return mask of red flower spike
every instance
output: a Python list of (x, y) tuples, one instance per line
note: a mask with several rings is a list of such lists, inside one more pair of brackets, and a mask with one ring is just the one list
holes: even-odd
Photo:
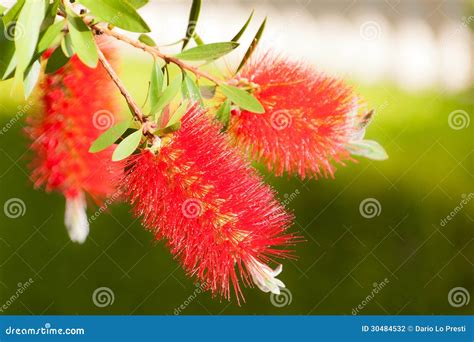
[(295, 236), (286, 232), (293, 218), (275, 199), (274, 192), (241, 156), (239, 151), (229, 145), (227, 138), (220, 133), (220, 127), (213, 123), (198, 109), (192, 108), (184, 116), (180, 130), (162, 139), (156, 154), (149, 150), (128, 158), (124, 183), (124, 193), (132, 205), (134, 214), (142, 217), (142, 224), (154, 233), (157, 239), (165, 239), (172, 253), (180, 262), (190, 276), (196, 276), (205, 288), (228, 299), (231, 295), (231, 283), (238, 301), (243, 297), (239, 282), (252, 287), (252, 281), (264, 292), (278, 293), (284, 284), (275, 277), (281, 272), (281, 265), (274, 272), (267, 264), (277, 258), (289, 257), (290, 251), (287, 247), (295, 242)]
[(316, 72), (311, 68), (301, 63), (291, 61), (271, 53), (265, 53), (252, 58), (234, 80), (235, 85), (251, 86), (254, 90), (253, 95), (261, 102), (265, 110), (265, 114), (257, 114), (246, 111), (233, 111), (229, 129), (237, 145), (252, 157), (266, 165), (269, 170), (280, 176), (285, 172), (292, 174), (298, 174), (301, 178), (333, 175), (335, 169), (332, 162), (340, 163), (351, 158), (346, 146), (354, 131), (354, 111), (357, 111), (358, 101), (351, 88), (341, 81)]
[[(84, 243), (89, 231), (89, 224), (86, 212), (86, 203), (85, 194), (90, 194), (98, 203), (114, 192), (114, 179), (119, 171), (119, 165), (111, 163), (112, 148), (92, 155), (88, 151), (93, 141), (108, 128), (114, 124), (119, 107), (114, 95), (115, 88), (107, 73), (100, 65), (95, 69), (87, 68), (75, 55), (66, 65), (53, 74), (46, 75), (40, 85), (43, 110), (35, 116), (29, 118), (26, 131), (32, 142), (31, 148), (34, 154), (31, 166), (32, 172), (31, 177), (36, 187), (44, 186), (47, 191), (57, 191), (63, 193), (66, 199), (65, 223), (72, 241)], [(101, 48), (108, 57), (113, 59), (113, 50), (101, 41)]]

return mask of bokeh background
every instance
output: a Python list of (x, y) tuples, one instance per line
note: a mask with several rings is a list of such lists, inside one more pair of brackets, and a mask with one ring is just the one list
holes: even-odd
[[(227, 70), (239, 59), (264, 16), (270, 16), (263, 45), (306, 60), (319, 69), (347, 79), (378, 113), (365, 137), (379, 141), (391, 157), (382, 163), (363, 159), (338, 169), (335, 179), (304, 181), (294, 178), (276, 178), (261, 171), (296, 216), (295, 227), (307, 240), (296, 247), (297, 260), (285, 261), (281, 278), (289, 288), (278, 298), (254, 289), (245, 289), (246, 303), (239, 306), (204, 293), (186, 276), (161, 242), (157, 243), (131, 216), (127, 205), (118, 203), (94, 222), (88, 242), (80, 246), (70, 242), (63, 224), (64, 202), (62, 196), (32, 189), (28, 168), (28, 140), (22, 134), (26, 112), (34, 110), (34, 103), (23, 101), (20, 91), (7, 82), (0, 83), (0, 127), (7, 128), (0, 136), (0, 207), (12, 199), (19, 199), (26, 205), (18, 218), (10, 218), (0, 210), (0, 304), (4, 314), (353, 314), (357, 307), (357, 314), (473, 314), (474, 288), (474, 181), (473, 125), (470, 120), (474, 114), (473, 67), (473, 47), (474, 7), (472, 1), (450, 0), (385, 0), (375, 1), (353, 0), (244, 1), (204, 0), (201, 17), (197, 30), (206, 42), (228, 40), (241, 26), (252, 9), (256, 10), (254, 19), (240, 49), (219, 65), (208, 66), (214, 70)], [(190, 1), (152, 1), (141, 11), (154, 30), (153, 36), (160, 45), (177, 41), (184, 33)], [(144, 99), (151, 61), (143, 54), (120, 45), (123, 55), (120, 73), (129, 89), (139, 102)], [(104, 287), (105, 305), (98, 305), (93, 296)], [(443, 225), (442, 220), (452, 212), (452, 219)], [(19, 288), (25, 289), (16, 297)]]

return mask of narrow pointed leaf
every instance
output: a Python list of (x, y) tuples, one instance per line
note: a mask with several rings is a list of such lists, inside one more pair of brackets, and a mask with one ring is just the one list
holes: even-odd
[(159, 99), (162, 93), (164, 76), (161, 68), (159, 64), (158, 64), (155, 59), (152, 69), (152, 71), (150, 79), (150, 83), (149, 96), (150, 100), (151, 108), (155, 108), (158, 104)]
[(222, 42), (218, 43), (213, 43), (197, 46), (187, 50), (183, 51), (174, 57), (184, 60), (194, 61), (209, 60), (213, 60), (221, 57), (227, 54), (240, 45), (234, 42)]
[(63, 38), (60, 45), (64, 55), (70, 58), (75, 54), (74, 49), (73, 47), (70, 33), (67, 33)]
[(261, 103), (252, 95), (246, 91), (242, 89), (233, 86), (225, 85), (220, 85), (220, 88), (226, 97), (230, 100), (235, 104), (245, 110), (256, 113), (264, 113), (264, 109)]
[(17, 62), (16, 74), (23, 75), (24, 72), (29, 65), (35, 51), (39, 36), (42, 22), (45, 15), (45, 0), (30, 0), (25, 2), (19, 15), (15, 28), (15, 42), (16, 50), (15, 54)]
[(65, 24), (65, 20), (61, 20), (48, 27), (48, 28), (45, 32), (40, 39), (40, 40), (37, 47), (37, 53), (41, 53), (45, 51), (55, 42), (62, 36), (62, 28), (63, 30)]
[(202, 99), (200, 91), (198, 87), (194, 81), (186, 74), (183, 81), (182, 85), (182, 89), (183, 97), (190, 99), (193, 102), (198, 102), (202, 105)]
[(143, 43), (149, 46), (151, 46), (153, 47), (157, 45), (153, 39), (149, 36), (145, 34), (141, 34), (138, 39)]
[(236, 73), (242, 69), (242, 68), (251, 56), (256, 48), (264, 31), (266, 24), (266, 22), (267, 18), (265, 18), (259, 28), (256, 34), (244, 56), (239, 66), (236, 71)]
[(12, 64), (15, 64), (14, 56), (15, 52), (15, 45), (13, 40), (7, 39), (7, 35), (4, 33), (5, 27), (3, 21), (0, 20), (0, 79), (5, 79), (9, 74), (12, 70)]
[(141, 17), (136, 10), (128, 1), (122, 0), (79, 0), (86, 7), (95, 15), (113, 25), (131, 32), (138, 32), (143, 33), (150, 32), (150, 29), (146, 23)]
[(98, 62), (98, 58), (97, 47), (92, 33), (89, 27), (84, 23), (83, 19), (76, 14), (71, 10), (67, 9), (67, 17), (69, 25), (68, 24), (72, 45), (80, 60), (86, 65), (92, 68), (96, 67)]
[(46, 74), (50, 74), (55, 72), (65, 65), (69, 60), (69, 57), (65, 56), (61, 47), (57, 47), (48, 59), (46, 66), (45, 71)]
[(352, 154), (362, 156), (374, 160), (384, 160), (388, 159), (388, 155), (382, 146), (378, 142), (371, 140), (363, 140), (357, 141), (350, 142), (347, 147), (348, 151)]
[(112, 155), (112, 161), (119, 161), (124, 159), (132, 154), (136, 150), (140, 143), (143, 133), (141, 128), (128, 136), (118, 144)]
[(188, 107), (189, 103), (188, 101), (183, 101), (183, 102), (176, 110), (171, 116), (165, 128), (170, 127), (174, 125), (179, 122), (186, 112), (186, 111)]
[(172, 101), (177, 94), (181, 87), (182, 80), (180, 75), (178, 75), (163, 92), (154, 106), (153, 105), (150, 113), (155, 114), (159, 112), (168, 104)]
[(231, 41), (235, 42), (239, 42), (238, 41), (243, 34), (246, 30), (254, 14), (254, 10), (253, 9), (249, 17), (243, 26), (240, 30), (231, 40)]
[(216, 114), (216, 119), (223, 124), (223, 131), (227, 130), (230, 119), (231, 106), (230, 105), (230, 100), (226, 99), (219, 109)]
[(98, 137), (92, 144), (89, 150), (90, 153), (96, 153), (101, 151), (107, 148), (116, 142), (127, 130), (131, 124), (131, 119), (129, 119), (121, 122), (111, 127)]
[(39, 79), (40, 74), (41, 70), (41, 64), (38, 59), (32, 63), (32, 64), (26, 71), (24, 79), (24, 91), (25, 99), (27, 99), (31, 94), (33, 90)]
[(186, 47), (189, 42), (190, 38), (193, 37), (199, 16), (200, 12), (201, 4), (201, 0), (193, 0), (191, 7), (185, 36), (183, 40), (182, 51)]
[(128, 0), (129, 3), (136, 9), (138, 9), (142, 7), (148, 3), (150, 1), (148, 0)]
[(9, 23), (16, 20), (25, 2), (25, 0), (18, 0), (4, 15), (2, 19), (5, 26)]
[(195, 40), (196, 45), (203, 45), (205, 44), (201, 37), (199, 36), (197, 32), (194, 32), (193, 37), (194, 42)]

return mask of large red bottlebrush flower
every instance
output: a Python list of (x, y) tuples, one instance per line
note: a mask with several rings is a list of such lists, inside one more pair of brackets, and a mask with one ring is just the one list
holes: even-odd
[[(72, 241), (83, 243), (89, 233), (89, 224), (86, 212), (86, 193), (99, 202), (114, 191), (113, 174), (118, 172), (117, 165), (111, 166), (111, 149), (95, 154), (88, 153), (91, 144), (100, 134), (114, 123), (118, 108), (114, 93), (114, 85), (100, 64), (95, 70), (85, 66), (75, 55), (67, 64), (56, 72), (45, 76), (40, 85), (42, 110), (28, 120), (26, 131), (32, 141), (31, 149), (34, 153), (31, 165), (32, 171), (31, 177), (36, 187), (44, 186), (47, 191), (58, 191), (66, 197), (65, 224)], [(101, 48), (108, 57), (113, 57), (113, 49), (102, 42)]]
[(333, 175), (334, 169), (333, 162), (342, 163), (350, 158), (350, 153), (345, 149), (354, 131), (354, 111), (357, 111), (357, 98), (350, 87), (341, 81), (317, 72), (303, 63), (295, 62), (269, 52), (252, 58), (232, 82), (236, 84), (253, 88), (253, 94), (262, 104), (265, 110), (265, 114), (257, 114), (245, 111), (233, 110), (229, 127), (229, 131), (239, 146), (252, 157), (262, 162), (277, 175), (281, 175), (285, 172), (298, 175), (303, 178)]
[(154, 233), (157, 239), (165, 239), (172, 253), (181, 263), (188, 274), (196, 277), (208, 289), (229, 299), (233, 288), (238, 300), (242, 295), (240, 281), (246, 286), (252, 285), (252, 280), (262, 291), (279, 293), (284, 284), (275, 277), (281, 272), (281, 265), (274, 271), (267, 264), (277, 258), (289, 256), (288, 246), (295, 242), (295, 237), (286, 231), (293, 219), (275, 199), (275, 193), (248, 164), (237, 150), (229, 145), (227, 138), (219, 133), (219, 127), (212, 123), (199, 109), (190, 109), (184, 116), (180, 130), (169, 136), (161, 139), (161, 145), (156, 152), (145, 150), (127, 160), (124, 193), (133, 206), (134, 215), (141, 216), (143, 225)]

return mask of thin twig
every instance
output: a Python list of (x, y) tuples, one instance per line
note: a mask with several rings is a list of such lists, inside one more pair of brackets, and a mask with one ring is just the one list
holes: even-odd
[(120, 79), (107, 60), (102, 52), (98, 46), (97, 51), (100, 62), (120, 91), (123, 96), (127, 102), (130, 108), (139, 122), (144, 123), (146, 119), (141, 110), (125, 87), (123, 83)]
[(96, 34), (105, 34), (128, 44), (144, 51), (150, 54), (163, 60), (167, 63), (172, 63), (183, 69), (187, 70), (193, 73), (197, 77), (202, 77), (207, 79), (218, 85), (222, 83), (222, 80), (219, 79), (210, 74), (184, 62), (181, 60), (172, 56), (167, 55), (159, 51), (156, 47), (152, 47), (138, 41), (130, 38), (124, 35), (101, 26), (97, 24), (92, 25), (85, 19), (86, 24), (90, 25), (92, 27)]

